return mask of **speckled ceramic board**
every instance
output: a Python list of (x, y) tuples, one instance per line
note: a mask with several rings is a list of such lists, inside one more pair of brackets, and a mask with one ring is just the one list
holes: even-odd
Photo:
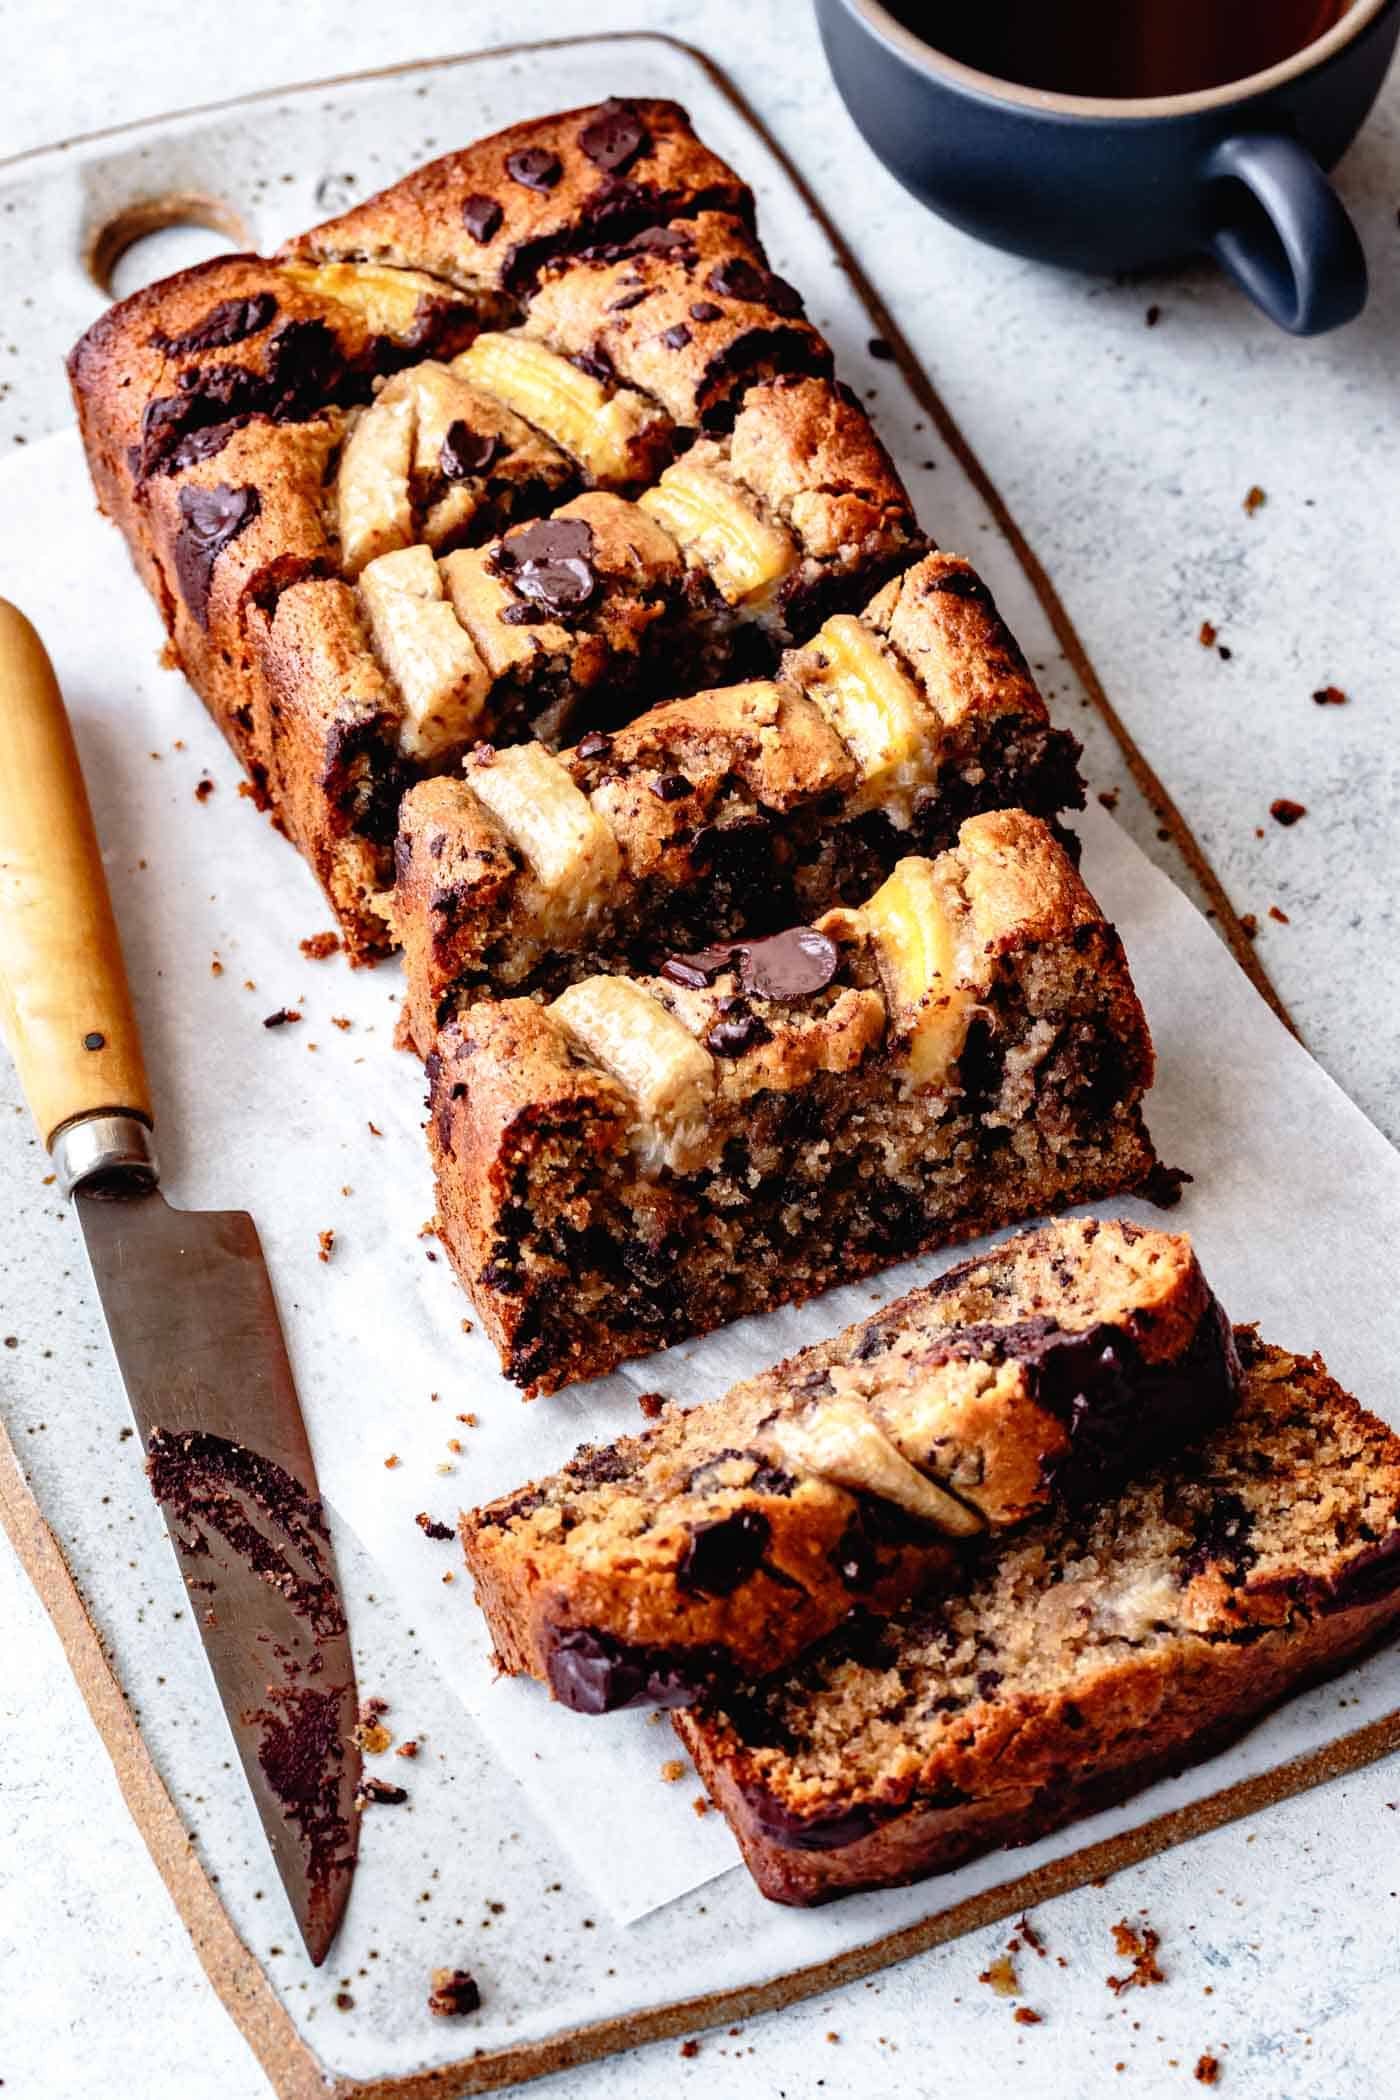
[[(799, 1915), (770, 1907), (733, 1871), (628, 1926), (613, 1925), (431, 1661), (411, 1611), (388, 1601), (384, 1572), (342, 1531), (340, 1544), (362, 1688), (390, 1696), (396, 1730), (422, 1740), (405, 1807), (374, 1814), (341, 1940), (320, 1976), (306, 1968), (267, 1865), (252, 1809), (223, 1754), (219, 1720), (156, 1510), (145, 1492), (69, 1221), (56, 1197), (34, 1204), (43, 1164), (5, 1072), (0, 1075), (0, 1324), (21, 1343), (0, 1365), (0, 1413), (14, 1451), (0, 1450), (0, 1514), (53, 1615), (133, 1811), (216, 1985), (284, 2096), (448, 2094), (506, 2083), (616, 2048), (782, 2003), (1029, 1904), (1392, 1746), (1381, 1660), (1301, 1703), (1268, 1769), (1239, 1758), (1153, 1792), (1132, 1815), (981, 1866), (952, 1897), (937, 1884)], [(1084, 738), (1093, 786), (1117, 791), (1126, 829), (1217, 918), (1243, 959), (1253, 960), (1193, 843), (1118, 729), (1053, 591), (911, 361), (871, 357), (870, 338), (890, 335), (851, 258), (712, 67), (665, 39), (632, 36), (554, 44), (334, 82), (148, 124), (0, 166), (0, 278), (32, 288), (4, 372), (0, 430), (32, 444), (67, 421), (60, 353), (103, 304), (96, 281), (132, 230), (189, 210), (262, 248), (448, 147), (532, 112), (625, 92), (676, 95), (706, 138), (754, 183), (774, 264), (802, 285), (845, 373), (866, 395), (936, 537), (979, 561), (1058, 712)], [(200, 1106), (209, 1074), (188, 1048), (177, 998), (139, 906), (124, 918), (138, 986), (161, 1025), (152, 1060), (166, 1078), (182, 1197), (198, 1202)], [(420, 1174), (412, 1072), (390, 1059), (389, 973), (365, 973), (335, 989), (405, 1140), (392, 1171), (358, 1133), (346, 1178)], [(130, 898), (155, 799), (118, 792), (132, 765), (114, 722), (89, 715), (78, 726), (118, 889)], [(103, 603), (45, 547), (36, 613), (51, 634), (71, 606), (100, 623)], [(424, 2006), (430, 1969), (466, 1965), (481, 1979), (483, 2006), (469, 2021), (433, 2021)], [(259, 1208), (257, 1149), (284, 1134), (250, 1128), (218, 1163), (225, 1198)], [(295, 884), (297, 864), (259, 828), (247, 879)], [(306, 1280), (274, 1243), (274, 1262), (294, 1336), (305, 1335)], [(169, 868), (194, 924), (208, 903), (195, 850)], [(255, 824), (229, 790), (198, 821)], [(5, 468), (12, 507), (35, 497), (33, 472)], [(101, 586), (135, 602), (137, 587), (108, 564)], [(192, 708), (187, 761), (214, 735)], [(674, 1752), (664, 1724), (656, 1732), (657, 1767)], [(1090, 857), (1112, 828), (1094, 811)], [(579, 1771), (591, 1755), (587, 1727), (577, 1724)]]

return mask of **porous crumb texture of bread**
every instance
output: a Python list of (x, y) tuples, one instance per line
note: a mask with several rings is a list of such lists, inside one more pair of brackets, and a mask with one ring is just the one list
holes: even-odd
[(729, 1817), (760, 1888), (779, 1901), (811, 1904), (856, 1888), (892, 1885), (944, 1870), (995, 1845), (1027, 1841), (1212, 1752), (1294, 1688), (1340, 1666), (1400, 1618), (1400, 1442), (1333, 1382), (1319, 1359), (1298, 1358), (1236, 1329), (1245, 1382), (1237, 1413), (1186, 1454), (1164, 1462), (1105, 1501), (1048, 1514), (1015, 1539), (988, 1544), (980, 1563), (885, 1623), (856, 1619), (804, 1661), (744, 1694), (678, 1715), (676, 1724), (714, 1799)]
[(649, 970), (667, 954), (743, 932), (762, 933), (870, 893), (903, 853), (935, 853), (954, 843), (960, 822), (977, 811), (1016, 806), (1047, 817), (1082, 803), (1074, 739), (1053, 727), (1023, 659), (971, 565), (950, 553), (931, 553), (881, 589), (856, 618), (840, 616), (783, 659), (776, 675), (657, 706), (609, 738), (594, 734), (557, 757), (473, 752), (462, 775), (438, 777), (411, 790), (401, 808), (391, 926), (405, 956), (405, 1031), (423, 1056), (452, 1010), (494, 990), (552, 994), (603, 969)]
[(860, 911), (835, 910), (804, 934), (772, 937), (789, 963), (795, 949), (820, 963), (810, 990), (772, 984), (755, 946), (746, 960), (676, 958), (658, 978), (590, 978), (546, 1008), (528, 999), (478, 1002), (441, 1031), (430, 1059), (430, 1125), (442, 1241), (515, 1380), (541, 1392), (775, 1303), (796, 1300), (932, 1246), (1144, 1183), (1156, 1162), (1139, 1110), (1152, 1070), (1151, 1042), (1118, 939), (1044, 822), (1014, 810), (968, 819), (949, 854), (903, 861)]
[(651, 1700), (687, 1704), (716, 1673), (735, 1680), (768, 1673), (838, 1625), (852, 1609), (890, 1610), (926, 1586), (981, 1534), (1021, 1524), (1059, 1495), (1103, 1494), (1137, 1464), (1215, 1423), (1233, 1402), (1238, 1374), (1224, 1321), (1185, 1239), (1125, 1224), (1071, 1221), (1018, 1237), (704, 1406), (667, 1412), (654, 1429), (603, 1448), (584, 1447), (563, 1471), (462, 1517), (463, 1542), (501, 1667), (541, 1678), (563, 1702), (588, 1713)]
[(538, 118), (433, 163), (277, 254), (217, 258), (114, 306), (76, 345), (68, 365), (98, 501), (122, 529), (183, 667), (243, 763), (259, 798), (312, 865), (334, 907), (351, 961), (367, 961), (392, 945), (385, 912), (398, 801), (412, 782), (449, 771), (478, 739), (564, 741), (592, 725), (614, 726), (662, 695), (772, 670), (779, 653), (870, 592), (925, 548), (898, 476), (857, 401), (831, 377), (831, 353), (761, 251), (747, 187), (697, 140), (676, 104), (636, 100)]

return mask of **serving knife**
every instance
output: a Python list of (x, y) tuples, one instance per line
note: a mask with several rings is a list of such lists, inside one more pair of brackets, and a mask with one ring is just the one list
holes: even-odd
[(0, 1028), (62, 1189), (72, 1200), (123, 1383), (225, 1713), (279, 1874), (313, 1963), (323, 1962), (344, 1911), (356, 1860), (360, 1770), (353, 1661), (335, 1561), (268, 1271), (253, 1220), (245, 1212), (178, 1212), (160, 1194), (150, 1091), (98, 843), (68, 717), (44, 644), (19, 610), (0, 598)]

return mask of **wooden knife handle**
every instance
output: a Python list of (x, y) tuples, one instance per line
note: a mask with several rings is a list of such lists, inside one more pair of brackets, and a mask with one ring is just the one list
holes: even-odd
[(0, 598), (0, 1030), (13, 1058), (24, 1094), (47, 1147), (63, 1125), (103, 1110), (152, 1120), (149, 1086), (102, 862), (72, 732), (52, 665), (33, 626), (15, 606)]

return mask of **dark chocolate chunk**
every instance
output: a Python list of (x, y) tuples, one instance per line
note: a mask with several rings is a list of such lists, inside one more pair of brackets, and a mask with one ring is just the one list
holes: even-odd
[(815, 993), (830, 983), (839, 965), (839, 953), (833, 941), (813, 927), (797, 926), (744, 946), (740, 974), (744, 989), (754, 995), (778, 1001), (792, 1001)]
[(579, 351), (571, 354), (568, 361), (604, 386), (611, 384), (616, 378), (615, 368), (603, 345), (595, 342), (591, 351)]
[(439, 463), (443, 474), (450, 482), (486, 474), (501, 450), (501, 439), (496, 433), (476, 433), (464, 420), (458, 419), (450, 425), (440, 448)]
[(877, 361), (893, 361), (895, 357), (895, 352), (892, 345), (882, 337), (876, 336), (869, 339), (867, 346), (870, 356)]
[(503, 224), (503, 208), (496, 199), (486, 193), (473, 193), (463, 202), (462, 219), (468, 233), (480, 244), (484, 245), (490, 242)]
[(1250, 1542), (1253, 1520), (1243, 1500), (1232, 1491), (1219, 1491), (1214, 1495), (1208, 1508), (1195, 1514), (1192, 1522), (1193, 1544), (1181, 1566), (1180, 1579), (1184, 1584), (1214, 1568), (1221, 1570), (1228, 1586), (1237, 1587), (1258, 1558), (1257, 1551)]
[(992, 601), (986, 585), (973, 571), (966, 569), (953, 569), (942, 573), (926, 585), (927, 592), (967, 600), (991, 609)]
[(780, 314), (792, 316), (802, 313), (804, 303), (796, 289), (776, 274), (742, 257), (728, 257), (713, 266), (706, 280), (707, 287), (718, 295), (766, 307)]
[(837, 1851), (862, 1839), (902, 1812), (902, 1806), (871, 1801), (817, 1815), (799, 1816), (777, 1800), (768, 1790), (755, 1784), (744, 1787), (745, 1800), (758, 1830), (767, 1838), (787, 1849), (802, 1851)]
[(179, 506), (182, 522), (176, 539), (175, 561), (178, 584), (189, 611), (201, 627), (207, 631), (214, 564), (220, 552), (258, 516), (262, 504), (258, 490), (249, 485), (235, 489), (221, 483), (211, 489), (186, 487), (180, 491)]
[(670, 981), (695, 989), (703, 988), (713, 983), (718, 976), (731, 967), (743, 947), (740, 942), (668, 957), (662, 964), (659, 974)]
[(606, 1633), (588, 1628), (578, 1628), (547, 1634), (546, 1674), (555, 1698), (570, 1710), (592, 1716), (641, 1705), (672, 1709), (693, 1704), (727, 1671), (728, 1659), (723, 1649), (705, 1645), (679, 1650), (625, 1643)]
[(703, 324), (719, 319), (723, 310), (712, 301), (701, 300), (692, 303), (689, 310), (692, 319)]
[(681, 773), (669, 773), (660, 776), (650, 783), (651, 792), (665, 804), (685, 798), (693, 792), (692, 783)]
[(661, 332), (659, 340), (669, 350), (678, 351), (689, 345), (692, 340), (692, 332), (685, 323), (678, 323)]
[(515, 182), (533, 191), (546, 192), (554, 188), (563, 174), (562, 163), (556, 154), (544, 148), (528, 148), (515, 151), (506, 157), (506, 171)]
[[(318, 319), (289, 321), (269, 339), (263, 371), (238, 363), (189, 367), (178, 374), (178, 393), (153, 399), (143, 412), (139, 468), (141, 477), (170, 472), (223, 447), (234, 429), (260, 413), (276, 421), (305, 421), (331, 404), (369, 398), (373, 373), (349, 365), (327, 323)], [(217, 440), (202, 437), (213, 426), (222, 431)]]
[[(599, 580), (592, 565), (593, 533), (585, 520), (557, 518), (538, 520), (501, 540), (490, 562), (491, 569), (547, 617), (566, 619), (581, 612), (594, 598)], [(518, 609), (509, 607), (506, 618)]]
[(734, 1010), (725, 1012), (710, 1029), (705, 1038), (706, 1047), (715, 1055), (723, 1057), (737, 1057), (747, 1050), (771, 1039), (771, 1031), (765, 1022), (740, 1000), (724, 1002), (725, 1006)]
[(597, 730), (591, 730), (581, 738), (576, 748), (576, 755), (581, 759), (587, 760), (606, 756), (611, 747), (611, 740), (605, 733)]
[(622, 100), (610, 99), (580, 133), (578, 141), (581, 150), (597, 167), (609, 174), (623, 174), (651, 143), (648, 132), (632, 105)]
[(766, 1518), (755, 1510), (740, 1510), (727, 1517), (689, 1527), (690, 1535), (676, 1568), (677, 1587), (708, 1595), (727, 1596), (753, 1575), (762, 1561), (772, 1531)]
[(203, 319), (181, 335), (173, 338), (157, 327), (150, 339), (152, 345), (171, 355), (183, 355), (212, 349), (229, 347), (266, 329), (278, 311), (277, 300), (269, 291), (247, 297), (225, 300), (216, 305)]
[(628, 291), (607, 304), (606, 311), (616, 313), (631, 310), (652, 296), (651, 290), (646, 287), (640, 287)]

